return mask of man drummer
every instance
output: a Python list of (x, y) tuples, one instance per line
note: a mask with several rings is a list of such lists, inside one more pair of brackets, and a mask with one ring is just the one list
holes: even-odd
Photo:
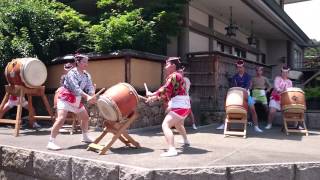
[(171, 57), (167, 59), (165, 68), (167, 77), (164, 85), (158, 89), (155, 93), (151, 93), (148, 98), (146, 102), (152, 102), (156, 100), (160, 100), (161, 99), (165, 101), (169, 101), (168, 106), (169, 111), (166, 115), (162, 124), (162, 129), (164, 133), (167, 143), (169, 147), (167, 152), (160, 154), (164, 157), (175, 156), (178, 154), (176, 149), (174, 145), (174, 136), (171, 127), (175, 127), (182, 136), (184, 145), (190, 145), (190, 144), (187, 138), (186, 131), (184, 125), (184, 119), (189, 115), (191, 108), (190, 103), (190, 99), (188, 95), (186, 90), (185, 81), (182, 74), (177, 71), (182, 68), (181, 67), (180, 59), (177, 57)]
[(89, 117), (87, 111), (81, 102), (81, 98), (85, 99), (88, 103), (95, 103), (96, 99), (94, 95), (94, 87), (91, 79), (89, 74), (86, 70), (88, 66), (88, 57), (84, 55), (78, 54), (75, 57), (75, 61), (76, 67), (70, 69), (64, 78), (63, 82), (63, 86), (59, 92), (57, 104), (57, 117), (55, 122), (52, 127), (51, 134), (47, 147), (47, 149), (52, 150), (59, 150), (62, 148), (55, 143), (55, 139), (59, 132), (59, 130), (63, 125), (68, 112), (72, 112), (76, 114), (81, 121), (82, 137), (81, 141), (89, 143), (93, 141), (88, 135), (88, 123)]
[(290, 70), (287, 66), (283, 66), (281, 70), (281, 76), (277, 76), (274, 81), (274, 88), (271, 94), (269, 105), (268, 123), (265, 129), (271, 129), (272, 127), (272, 122), (275, 114), (277, 110), (280, 110), (280, 94), (283, 92), (288, 88), (292, 87), (292, 81), (288, 78), (289, 70)]
[[(255, 103), (253, 98), (250, 95), (250, 91), (249, 91), (252, 85), (251, 78), (251, 76), (247, 73), (245, 71), (244, 62), (243, 60), (239, 60), (236, 62), (236, 66), (238, 73), (235, 74), (232, 79), (232, 86), (235, 87), (240, 87), (246, 89), (248, 92), (248, 105), (252, 115), (252, 117), (254, 124), (254, 130), (259, 133), (264, 132), (259, 128), (258, 124), (258, 120), (257, 115), (255, 109), (254, 103)], [(224, 129), (224, 126), (224, 125), (219, 126), (217, 129)]]
[(252, 78), (252, 97), (254, 98), (255, 102), (258, 102), (262, 104), (266, 113), (268, 110), (268, 103), (266, 95), (266, 92), (268, 92), (271, 90), (272, 86), (269, 81), (264, 75), (263, 77), (263, 67), (261, 66), (257, 66), (256, 69), (256, 76)]

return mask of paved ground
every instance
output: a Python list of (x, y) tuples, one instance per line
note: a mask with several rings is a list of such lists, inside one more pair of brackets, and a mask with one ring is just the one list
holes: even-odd
[[(57, 141), (64, 149), (55, 153), (86, 158), (136, 166), (150, 168), (176, 168), (199, 167), (226, 165), (248, 165), (250, 164), (308, 162), (320, 161), (320, 130), (311, 130), (309, 137), (298, 134), (294, 134), (287, 136), (281, 132), (279, 126), (260, 134), (255, 133), (250, 126), (247, 139), (239, 137), (230, 137), (224, 138), (223, 131), (215, 129), (217, 124), (207, 126), (203, 126), (197, 130), (187, 129), (189, 137), (192, 146), (184, 148), (177, 144), (179, 155), (175, 157), (166, 158), (160, 156), (166, 146), (160, 127), (145, 129), (134, 130), (130, 131), (131, 136), (142, 145), (142, 149), (136, 149), (126, 148), (121, 142), (117, 141), (112, 148), (106, 155), (99, 155), (95, 152), (85, 150), (87, 145), (80, 142), (81, 133), (72, 135), (66, 134), (62, 134), (58, 136)], [(49, 152), (45, 147), (49, 138), (50, 130), (44, 128), (39, 131), (29, 130), (22, 130), (19, 137), (13, 137), (13, 129), (6, 127), (0, 127), (0, 144), (42, 151)], [(90, 136), (97, 136), (102, 132), (97, 132), (91, 131)], [(102, 142), (107, 142), (112, 137), (107, 135)], [(180, 139), (180, 136), (176, 135), (175, 140)]]

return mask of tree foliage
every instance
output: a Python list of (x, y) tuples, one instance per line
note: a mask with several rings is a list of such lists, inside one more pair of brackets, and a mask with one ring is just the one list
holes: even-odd
[(13, 58), (30, 56), (37, 57), (43, 61), (47, 62), (56, 56), (73, 51), (78, 48), (82, 47), (87, 41), (87, 27), (89, 26), (89, 22), (85, 21), (82, 16), (74, 10), (61, 3), (47, 0), (2, 0), (0, 3), (0, 58), (2, 67)]
[(127, 0), (98, 0), (98, 7), (101, 8), (106, 9), (106, 13), (103, 15), (99, 24), (93, 26), (90, 31), (91, 37), (92, 37), (95, 51), (102, 52), (108, 52), (124, 48), (132, 48), (138, 50), (142, 50), (162, 54), (166, 54), (166, 46), (169, 36), (173, 36), (178, 34), (180, 29), (179, 23), (182, 21), (182, 11), (187, 0), (178, 0), (174, 1), (170, 0), (148, 0), (150, 1), (142, 0), (137, 1)]
[[(97, 7), (104, 11), (99, 20), (90, 22), (82, 15), (70, 7), (54, 0), (0, 0), (0, 64), (2, 67), (13, 58), (30, 56), (37, 57), (46, 63), (55, 57), (69, 53), (73, 53), (78, 49), (82, 49), (82, 51), (92, 51), (104, 53), (127, 48), (152, 52), (160, 54), (165, 54), (168, 41), (168, 37), (178, 35), (180, 31), (180, 26), (183, 21), (182, 16), (183, 7), (188, 0), (97, 0)], [(63, 2), (70, 2), (74, 0), (59, 0)]]
[(304, 56), (310, 56), (308, 57), (312, 56), (310, 57), (314, 56), (317, 57), (315, 56), (320, 56), (320, 41), (315, 40), (311, 40), (314, 42), (312, 43), (316, 45), (316, 47), (314, 47), (306, 48), (305, 51)]

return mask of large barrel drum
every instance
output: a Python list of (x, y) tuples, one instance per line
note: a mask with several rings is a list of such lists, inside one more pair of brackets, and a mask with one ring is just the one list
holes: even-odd
[(136, 91), (130, 84), (124, 83), (120, 83), (111, 87), (107, 90), (101, 95), (100, 96), (97, 102), (97, 105), (99, 110), (102, 115), (106, 120), (115, 121), (123, 120), (125, 118), (131, 115), (135, 110), (137, 106), (138, 102), (138, 95)]
[(40, 86), (46, 81), (47, 75), (47, 70), (45, 65), (39, 60), (35, 58), (17, 58), (8, 63), (5, 69), (5, 76), (7, 80), (10, 85), (21, 85), (30, 88), (35, 88)]
[(242, 114), (246, 114), (248, 109), (248, 94), (246, 90), (246, 89), (239, 87), (233, 87), (228, 90), (225, 105), (225, 109), (227, 114), (231, 113), (235, 113), (235, 114), (239, 113)]
[(288, 110), (293, 111), (291, 112), (297, 111), (297, 113), (303, 111), (307, 110), (306, 109), (305, 97), (304, 92), (302, 89), (293, 87), (294, 88), (287, 88), (287, 90), (281, 93), (281, 108), (283, 111)]

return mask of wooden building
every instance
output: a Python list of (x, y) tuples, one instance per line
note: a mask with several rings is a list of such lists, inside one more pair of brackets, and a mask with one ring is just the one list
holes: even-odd
[(239, 59), (243, 59), (248, 73), (254, 75), (256, 66), (264, 66), (265, 76), (272, 79), (280, 73), (281, 66), (285, 64), (289, 65), (292, 69), (298, 68), (303, 59), (304, 48), (310, 45), (310, 40), (305, 34), (284, 11), (283, 6), (287, 3), (294, 3), (304, 1), (302, 0), (259, 0), (255, 1), (249, 0), (192, 0), (186, 5), (184, 13), (183, 32), (179, 37), (171, 37), (171, 43), (168, 45), (167, 56), (182, 56), (189, 65), (189, 75), (192, 83), (191, 92), (191, 96), (199, 101), (200, 111), (205, 112), (211, 111), (218, 112), (224, 111), (224, 101), (231, 77), (236, 73), (235, 62)]

